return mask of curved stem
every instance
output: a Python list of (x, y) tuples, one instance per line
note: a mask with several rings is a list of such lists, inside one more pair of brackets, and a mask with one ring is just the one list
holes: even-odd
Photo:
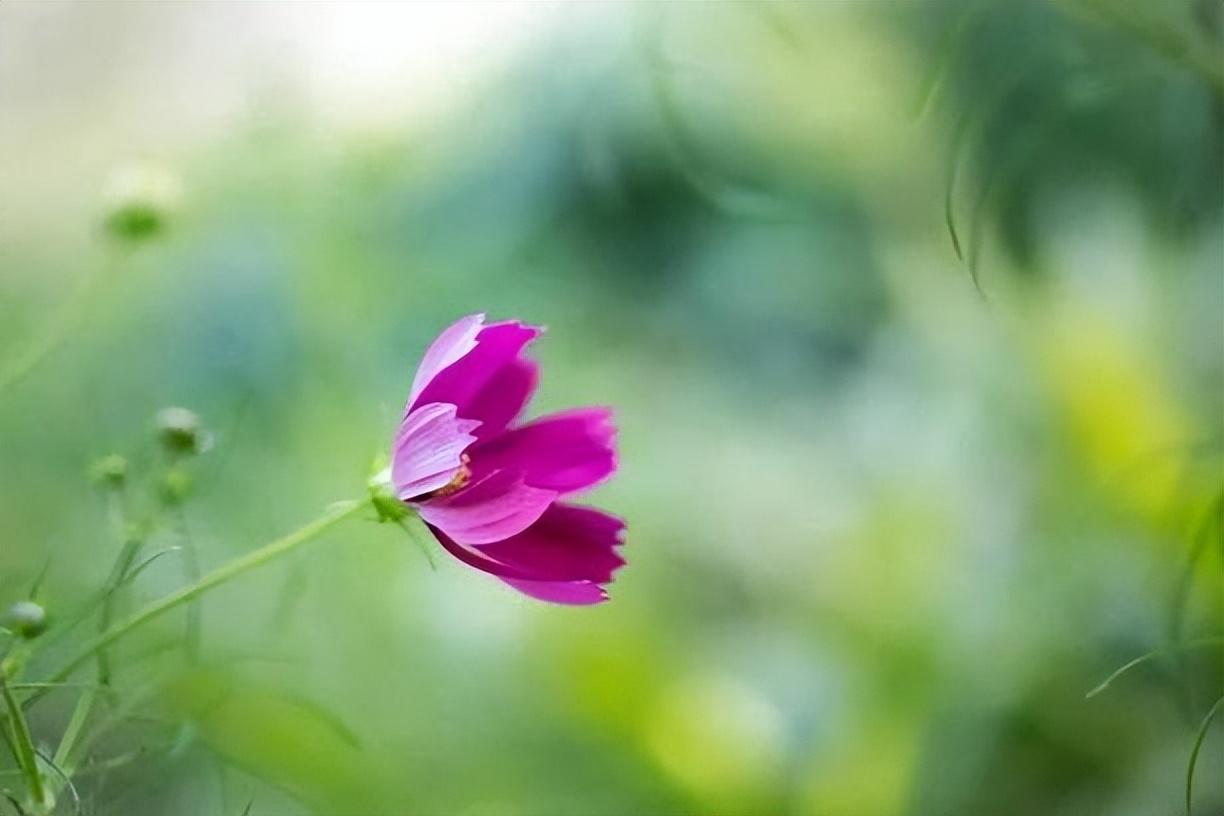
[(1224, 705), (1224, 696), (1221, 696), (1214, 704), (1205, 716), (1199, 727), (1189, 760), (1187, 771), (1185, 796), (1185, 800), (1187, 816), (1192, 816), (1193, 785), (1196, 767), (1200, 751), (1209, 729), (1215, 717)]
[[(366, 500), (351, 500), (336, 504), (316, 520), (285, 536), (275, 540), (206, 574), (199, 580), (149, 604), (141, 610), (86, 642), (79, 651), (48, 678), (48, 683), (58, 683), (67, 679), (71, 673), (100, 651), (109, 647), (139, 627), (246, 573), (265, 565), (291, 552), (301, 545), (317, 537), (342, 521), (355, 515), (367, 505)], [(27, 702), (42, 696), (36, 691)]]
[(1113, 672), (1103, 681), (1086, 694), (1084, 698), (1089, 699), (1098, 695), (1107, 689), (1114, 681), (1134, 668), (1158, 658), (1183, 653), (1190, 650), (1224, 644), (1224, 636), (1211, 636), (1188, 641), (1173, 648), (1163, 648), (1152, 650), (1129, 661)]

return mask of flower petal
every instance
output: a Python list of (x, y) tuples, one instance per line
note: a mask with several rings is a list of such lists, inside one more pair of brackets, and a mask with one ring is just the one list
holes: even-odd
[(481, 473), (507, 469), (516, 469), (522, 472), (527, 484), (565, 494), (589, 488), (612, 475), (617, 469), (615, 442), (616, 429), (612, 424), (610, 408), (593, 407), (575, 409), (539, 418), (525, 425), (510, 430), (474, 447), (471, 452), (474, 471)]
[[(475, 314), (461, 318), (442, 332), (427, 349), (415, 374), (405, 413), (416, 407), (420, 394), (439, 373), (465, 356), (475, 348), (478, 334), (482, 331), (485, 314)], [(437, 402), (446, 402), (446, 400), (431, 400)]]
[(615, 570), (625, 563), (615, 549), (621, 545), (624, 521), (596, 509), (572, 505), (553, 504), (536, 523), (517, 535), (491, 544), (471, 546), (458, 543), (440, 529), (430, 526), (441, 545), (460, 561), (497, 577), (527, 595), (550, 602), (569, 604), (593, 604), (608, 599), (602, 585), (611, 581)]
[[(486, 435), (498, 430), (522, 409), (534, 388), (534, 370), (519, 366), (519, 356), (525, 346), (541, 333), (541, 329), (514, 321), (485, 326), (476, 336), (475, 346), (434, 375), (415, 397), (413, 405), (431, 402), (456, 404), (460, 417), (485, 420), (476, 411), (490, 411), (485, 427)], [(507, 414), (508, 418), (499, 423), (492, 421)], [(502, 373), (509, 366), (515, 367), (513, 373)]]
[(484, 544), (501, 540), (521, 532), (538, 519), (555, 499), (557, 493), (525, 484), (521, 473), (504, 469), (479, 479), (467, 487), (452, 495), (428, 499), (417, 505), (421, 517), (432, 526), (439, 528), (451, 538), (466, 544)]
[(473, 394), (463, 407), (463, 416), (481, 421), (481, 425), (475, 434), (478, 439), (490, 438), (500, 432), (521, 413), (535, 391), (538, 380), (538, 365), (534, 360), (519, 357), (500, 368), (483, 387)]
[(391, 478), (398, 497), (404, 501), (443, 487), (452, 481), (463, 465), (462, 454), (477, 438), (471, 433), (480, 423), (474, 420), (458, 419), (455, 405), (431, 403), (416, 408), (404, 418), (395, 442), (392, 459)]
[(608, 593), (599, 585), (588, 581), (568, 582), (540, 582), (501, 578), (503, 582), (515, 589), (533, 598), (553, 603), (569, 605), (595, 605), (608, 600)]
[(613, 573), (625, 563), (616, 548), (621, 546), (625, 525), (622, 520), (594, 508), (558, 503), (553, 503), (535, 523), (517, 535), (475, 548), (482, 554), (533, 578), (554, 581), (584, 580), (605, 583), (612, 580)]

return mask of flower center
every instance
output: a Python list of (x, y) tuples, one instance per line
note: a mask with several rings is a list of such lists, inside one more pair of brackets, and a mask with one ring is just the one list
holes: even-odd
[(461, 463), (460, 467), (450, 482), (446, 485), (425, 495), (423, 498), (435, 498), (448, 496), (457, 492), (466, 486), (471, 480), (471, 471), (469, 466), (470, 458), (467, 454), (461, 454)]

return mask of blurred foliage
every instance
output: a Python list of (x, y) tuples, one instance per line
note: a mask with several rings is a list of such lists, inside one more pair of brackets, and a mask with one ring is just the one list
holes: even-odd
[[(183, 512), (205, 566), (214, 566), (300, 524), (332, 499), (361, 495), (370, 461), (386, 448), (419, 351), (454, 316), (480, 310), (547, 324), (538, 412), (580, 403), (614, 404), (621, 430), (622, 474), (598, 498), (630, 521), (629, 563), (603, 607), (575, 611), (531, 603), (442, 557), (435, 572), (398, 530), (353, 523), (282, 564), (205, 598), (201, 660), (183, 657), (183, 618), (163, 620), (113, 654), (120, 700), (78, 783), (85, 813), (355, 813), (492, 815), (670, 813), (890, 816), (1173, 813), (1179, 807), (1196, 726), (1224, 687), (1221, 649), (1178, 650), (1179, 643), (1224, 631), (1224, 328), (1224, 98), (1218, 1), (913, 2), (610, 5), (572, 15), (447, 116), (379, 131), (342, 130), (285, 97), (143, 172), (118, 209), (154, 200), (157, 230), (119, 228), (101, 174), (73, 194), (97, 205), (95, 234), (83, 238), (75, 199), (0, 224), (0, 348), (18, 353), (83, 279), (90, 291), (72, 331), (24, 381), (0, 394), (0, 608), (21, 600), (48, 563), (39, 599), (53, 620), (99, 587), (117, 549), (87, 482), (90, 462), (120, 452), (132, 504), (152, 507), (167, 470), (153, 418), (166, 405), (190, 405), (216, 434)], [(1194, 812), (1224, 810), (1219, 725), (1203, 745)], [(143, 570), (121, 606), (164, 594), (183, 580), (172, 551)], [(36, 739), (53, 748), (76, 694), (64, 688), (32, 708)], [(204, 6), (157, 12), (111, 5), (119, 26), (192, 19)], [(28, 161), (70, 149), (67, 131), (27, 135)], [(1128, 659), (1169, 648), (1087, 701), (1084, 695)], [(177, 546), (182, 530), (165, 518), (151, 528), (150, 553)], [(5, 213), (21, 212), (24, 190), (7, 187)], [(944, 224), (945, 195), (962, 256)]]

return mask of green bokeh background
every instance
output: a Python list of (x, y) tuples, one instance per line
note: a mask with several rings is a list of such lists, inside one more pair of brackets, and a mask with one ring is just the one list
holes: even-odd
[[(361, 495), (373, 461), (385, 453), (420, 351), (453, 318), (476, 311), (547, 325), (535, 413), (582, 403), (616, 407), (622, 471), (591, 498), (629, 520), (626, 567), (599, 608), (571, 609), (535, 603), (433, 551), (391, 526), (353, 521), (286, 560), (206, 596), (202, 662), (181, 657), (182, 616), (163, 619), (115, 651), (124, 722), (89, 752), (98, 769), (78, 780), (87, 814), (575, 814), (1134, 816), (1179, 813), (1194, 730), (1224, 686), (1220, 648), (1195, 650), (1139, 668), (1093, 699), (1084, 694), (1127, 659), (1178, 640), (1224, 633), (1220, 508), (1224, 479), (1224, 53), (1219, 2), (935, 2), (538, 5), (551, 22), (456, 98), (422, 110), (390, 97), (376, 127), (310, 102), (288, 63), (241, 108), (189, 137), (195, 78), (206, 53), (277, 10), (219, 4), (4, 4), (0, 9), (0, 220), (0, 360), (19, 355), (83, 281), (93, 281), (80, 322), (46, 363), (0, 397), (0, 602), (18, 601), (47, 564), (41, 599), (55, 620), (101, 583), (118, 551), (88, 465), (112, 451), (130, 457), (136, 506), (161, 472), (150, 423), (164, 405), (188, 405), (206, 420), (216, 445), (196, 463), (187, 521), (208, 568), (309, 521), (331, 501)], [(148, 235), (126, 239), (107, 229), (107, 172), (135, 158), (174, 178), (182, 193)], [(1194, 812), (1224, 814), (1224, 737), (1217, 726), (1203, 743)], [(122, 601), (128, 608), (180, 585), (181, 563), (171, 554), (145, 570)], [(31, 708), (36, 739), (53, 750), (75, 700), (68, 688)], [(351, 13), (401, 26), (391, 7), (331, 6), (336, 21)], [(163, 523), (148, 551), (176, 543)]]

